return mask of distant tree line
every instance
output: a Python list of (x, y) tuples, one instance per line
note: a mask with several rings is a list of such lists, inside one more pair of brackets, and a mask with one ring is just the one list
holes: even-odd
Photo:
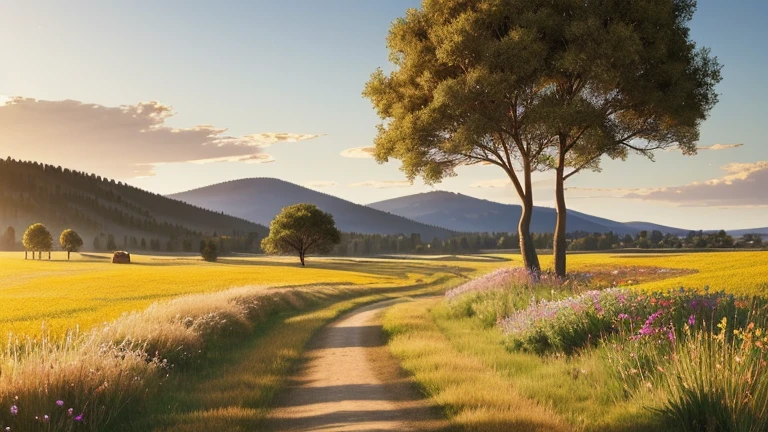
[(760, 234), (746, 234), (739, 239), (735, 239), (722, 230), (715, 232), (691, 231), (685, 237), (669, 234), (665, 234), (657, 230), (639, 232), (636, 236), (628, 235), (620, 236), (613, 233), (589, 233), (579, 232), (570, 234), (568, 250), (585, 251), (593, 251), (626, 248), (638, 248), (645, 249), (664, 248), (685, 249), (718, 248), (762, 248), (764, 245)]
[[(196, 242), (203, 238), (218, 237), (215, 233), (232, 231), (234, 240), (227, 240), (233, 250), (249, 250), (243, 244), (248, 242), (251, 231), (263, 238), (267, 235), (267, 228), (245, 220), (200, 208), (139, 189), (115, 180), (47, 164), (18, 161), (8, 158), (0, 161), (0, 221), (20, 228), (33, 221), (28, 219), (44, 219), (48, 226), (61, 228), (71, 227), (88, 234), (103, 233), (107, 238), (99, 238), (99, 248), (109, 249), (107, 242), (110, 233), (123, 238), (127, 232), (136, 237), (135, 245), (140, 247), (140, 233), (149, 249), (154, 244), (154, 250), (194, 251)], [(8, 248), (3, 235), (1, 247)], [(130, 238), (122, 243), (126, 246), (132, 242)], [(118, 238), (113, 245), (121, 243)]]

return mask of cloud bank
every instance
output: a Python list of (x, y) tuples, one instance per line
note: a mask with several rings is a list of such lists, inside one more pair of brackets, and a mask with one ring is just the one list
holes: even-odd
[(339, 154), (343, 157), (350, 158), (373, 158), (374, 147), (355, 147), (357, 148), (352, 148), (344, 150)]
[(732, 144), (715, 144), (708, 146), (700, 146), (696, 148), (699, 150), (712, 150), (714, 151), (723, 150), (741, 147), (745, 144), (742, 143), (736, 143)]
[(761, 207), (768, 206), (768, 194), (765, 189), (768, 184), (768, 161), (760, 161), (752, 163), (731, 163), (720, 167), (726, 174), (721, 177), (701, 182), (694, 182), (687, 185), (657, 188), (622, 189), (618, 188), (569, 188), (569, 192), (586, 192), (590, 196), (577, 196), (573, 198), (592, 198), (611, 197), (663, 202), (675, 204), (679, 206), (698, 207)]
[(142, 177), (154, 175), (154, 166), (173, 163), (196, 163), (227, 162), (267, 163), (275, 160), (263, 150), (276, 143), (306, 141), (323, 135), (318, 134), (278, 133), (260, 133), (238, 136), (227, 135), (227, 129), (208, 125), (199, 125), (186, 128), (172, 128), (165, 121), (174, 115), (173, 108), (156, 101), (114, 107), (85, 103), (73, 100), (51, 101), (13, 97), (0, 106), (0, 156), (10, 156), (17, 159), (41, 161), (89, 172), (105, 173), (111, 177), (122, 178)]

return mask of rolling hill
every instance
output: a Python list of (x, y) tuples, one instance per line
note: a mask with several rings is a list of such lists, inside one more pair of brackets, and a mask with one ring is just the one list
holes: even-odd
[(111, 234), (119, 240), (127, 236), (161, 240), (165, 246), (168, 239), (191, 239), (215, 233), (230, 235), (234, 233), (241, 235), (256, 233), (260, 239), (268, 234), (268, 227), (249, 221), (197, 207), (105, 178), (58, 167), (31, 162), (15, 161), (9, 158), (0, 162), (0, 231), (11, 225), (16, 231), (18, 240), (26, 227), (35, 222), (43, 222), (54, 235), (54, 241), (58, 243), (58, 233), (65, 228), (73, 228), (81, 234), (87, 248), (95, 236), (101, 233)]
[[(478, 232), (484, 231), (495, 232), (504, 232), (515, 231), (521, 212), (521, 206), (498, 203), (451, 192), (435, 191), (397, 198), (369, 204), (371, 208), (402, 216), (417, 221), (459, 231)], [(638, 222), (627, 224), (574, 211), (569, 210), (568, 231), (603, 232), (613, 231), (618, 234), (634, 234), (642, 230), (651, 230), (655, 229), (672, 234), (683, 235), (687, 234), (688, 230)], [(556, 212), (553, 208), (535, 207), (531, 228), (532, 232), (553, 232), (556, 220)]]
[(341, 231), (369, 234), (401, 234), (419, 233), (423, 239), (444, 238), (452, 236), (453, 232), (447, 229), (413, 221), (401, 216), (387, 213), (277, 179), (269, 178), (251, 178), (217, 184), (185, 192), (169, 195), (169, 198), (179, 200), (201, 207), (234, 215), (258, 223), (268, 225), (284, 206), (300, 203), (311, 203), (334, 216), (337, 226)]

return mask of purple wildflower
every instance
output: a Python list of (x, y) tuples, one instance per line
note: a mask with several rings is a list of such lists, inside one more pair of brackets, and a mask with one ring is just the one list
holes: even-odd
[(81, 414), (77, 415), (74, 419), (74, 420), (79, 422), (82, 421), (83, 421), (83, 414)]
[(68, 411), (67, 409), (68, 415), (72, 416), (73, 414), (73, 408), (69, 408)]
[(692, 314), (688, 319), (688, 321), (687, 321), (689, 326), (694, 326), (696, 321), (695, 315)]
[(620, 320), (629, 320), (630, 318), (631, 317), (627, 314), (625, 313), (621, 313), (616, 317)]
[(10, 408), (10, 411), (11, 415), (15, 415), (14, 416), (18, 414), (18, 407), (16, 405), (12, 405)]
[(62, 400), (57, 400), (56, 403), (56, 405), (61, 407), (62, 406), (64, 405), (64, 401)]

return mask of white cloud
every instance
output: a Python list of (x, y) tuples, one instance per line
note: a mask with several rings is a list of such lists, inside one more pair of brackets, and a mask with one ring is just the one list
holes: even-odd
[(608, 197), (667, 202), (680, 206), (699, 207), (711, 206), (726, 207), (757, 207), (768, 206), (768, 194), (765, 189), (768, 184), (768, 161), (759, 161), (752, 163), (733, 163), (725, 165), (721, 168), (726, 174), (721, 177), (701, 182), (694, 182), (686, 185), (655, 188), (568, 188), (569, 192), (587, 192), (586, 196), (568, 196), (575, 198), (603, 198)]
[(357, 148), (352, 148), (344, 150), (339, 154), (343, 157), (350, 158), (373, 158), (374, 147), (355, 147)]
[(0, 107), (0, 156), (10, 156), (17, 159), (38, 161), (119, 178), (144, 177), (153, 175), (155, 165), (190, 162), (195, 163), (230, 162), (269, 163), (275, 159), (263, 150), (276, 143), (305, 141), (322, 136), (318, 134), (274, 133), (258, 133), (240, 136), (227, 135), (227, 129), (208, 125), (200, 125), (184, 128), (172, 128), (165, 123), (174, 113), (171, 107), (156, 101), (112, 107), (70, 100), (52, 101), (15, 97)]
[(741, 143), (725, 144), (721, 144), (717, 143), (719, 144), (715, 144), (708, 146), (700, 146), (696, 148), (699, 150), (713, 150), (713, 151), (730, 149), (735, 148), (741, 147), (745, 144)]
[(311, 189), (319, 189), (336, 186), (338, 182), (332, 181), (312, 181), (305, 183), (304, 186)]
[(365, 181), (363, 182), (353, 183), (348, 186), (355, 187), (361, 187), (384, 188), (393, 188), (410, 187), (413, 185), (408, 181)]

